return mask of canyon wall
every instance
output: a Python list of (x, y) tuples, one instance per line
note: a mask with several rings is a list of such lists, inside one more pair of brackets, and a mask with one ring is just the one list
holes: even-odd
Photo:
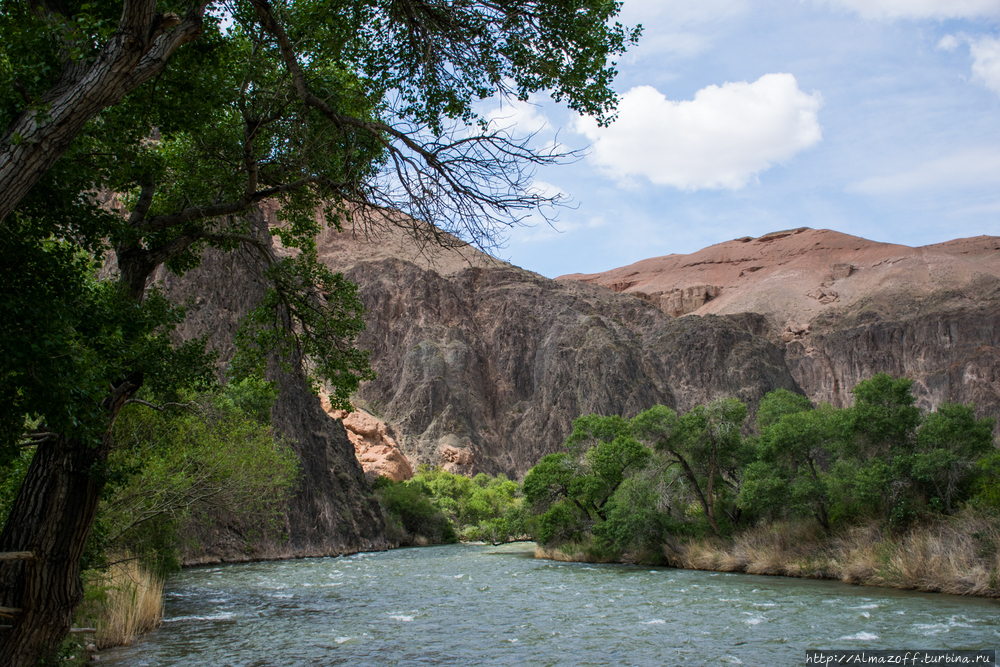
[(357, 404), (393, 425), (400, 448), (414, 466), (424, 463), (471, 475), (479, 471), (521, 476), (544, 455), (560, 449), (576, 416), (592, 412), (631, 416), (657, 403), (685, 410), (720, 396), (736, 396), (754, 406), (768, 390), (797, 387), (777, 345), (728, 317), (671, 317), (647, 302), (602, 288), (573, 281), (557, 282), (466, 250), (464, 257), (449, 256), (436, 260), (401, 246), (394, 234), (372, 241), (327, 230), (318, 241), (322, 260), (358, 284), (368, 312), (359, 345), (372, 351), (372, 364), (379, 377), (362, 385)]
[(803, 228), (722, 243), (688, 255), (670, 255), (597, 274), (564, 276), (560, 279), (600, 285), (654, 304), (669, 314), (726, 315), (777, 345), (792, 376), (809, 398), (842, 407), (852, 403), (851, 389), (859, 382), (880, 372), (912, 378), (919, 406), (929, 410), (944, 402), (976, 403), (980, 416), (1000, 416), (1000, 238), (983, 236), (916, 248), (875, 242), (827, 230)]
[[(207, 524), (189, 526), (181, 554), (188, 564), (211, 562), (334, 555), (396, 546), (385, 541), (382, 514), (341, 422), (327, 416), (318, 397), (311, 394), (300, 375), (283, 372), (273, 359), (268, 364), (269, 379), (277, 381), (281, 393), (272, 409), (272, 426), (277, 433), (287, 439), (300, 461), (300, 482), (284, 509), (284, 522), (279, 539), (263, 538), (246, 530), (238, 516), (222, 516)], [(233, 356), (233, 340), (241, 319), (261, 300), (267, 288), (261, 275), (263, 266), (253, 254), (241, 251), (228, 253), (207, 250), (199, 267), (179, 278), (162, 268), (155, 277), (170, 300), (187, 305), (187, 317), (176, 333), (183, 339), (207, 336), (209, 348), (219, 353), (221, 369)]]

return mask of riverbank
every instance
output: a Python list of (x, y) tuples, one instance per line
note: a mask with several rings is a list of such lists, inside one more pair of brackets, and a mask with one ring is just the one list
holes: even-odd
[[(967, 511), (960, 515), (915, 528), (896, 536), (876, 524), (854, 527), (828, 538), (817, 525), (806, 523), (776, 523), (747, 530), (730, 538), (701, 538), (679, 543), (676, 548), (662, 547), (668, 565), (683, 569), (834, 580), (860, 585), (1000, 599), (1000, 525), (995, 518)], [(565, 545), (554, 549), (536, 548), (536, 557), (560, 561), (609, 562), (592, 556), (585, 546)]]

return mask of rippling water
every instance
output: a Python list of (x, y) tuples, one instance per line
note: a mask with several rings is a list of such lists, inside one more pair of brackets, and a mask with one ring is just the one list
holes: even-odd
[(533, 559), (530, 543), (501, 546), (456, 545), (360, 554), (347, 557), (249, 564), (187, 570), (168, 580), (164, 626), (138, 643), (103, 654), (101, 663), (133, 666), (450, 665), (691, 665), (710, 664), (803, 665), (805, 649), (988, 649), (1000, 646), (1000, 605), (996, 601), (868, 588), (830, 582), (617, 565), (572, 564)]

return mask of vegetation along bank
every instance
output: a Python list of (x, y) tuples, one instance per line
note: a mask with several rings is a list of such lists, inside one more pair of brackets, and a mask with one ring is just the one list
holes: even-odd
[(853, 407), (813, 406), (806, 397), (781, 389), (763, 399), (753, 424), (747, 424), (747, 407), (735, 399), (720, 399), (681, 414), (663, 406), (652, 407), (631, 419), (593, 415), (578, 417), (562, 452), (547, 455), (527, 473), (519, 490), (512, 481), (480, 475), (472, 480), (425, 468), (411, 481), (380, 480), (378, 494), (405, 543), (417, 544), (472, 539), (500, 541), (529, 537), (539, 544), (537, 555), (561, 560), (652, 563), (686, 568), (834, 579), (861, 584), (1000, 598), (1000, 454), (993, 444), (993, 419), (976, 419), (971, 406), (944, 404), (928, 414), (916, 407), (910, 381), (881, 374), (856, 386)]

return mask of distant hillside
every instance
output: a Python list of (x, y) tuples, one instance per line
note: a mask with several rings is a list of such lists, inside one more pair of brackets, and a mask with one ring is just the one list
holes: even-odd
[(1000, 237), (982, 236), (916, 248), (879, 243), (831, 231), (802, 228), (717, 244), (691, 254), (652, 258), (603, 273), (566, 275), (558, 279), (598, 285), (641, 298), (672, 316), (717, 314), (733, 316), (778, 345), (795, 380), (811, 398), (843, 406), (850, 401), (850, 389), (861, 380), (882, 371), (914, 378), (921, 405), (929, 409), (944, 401), (976, 402), (983, 414), (1000, 415)]

